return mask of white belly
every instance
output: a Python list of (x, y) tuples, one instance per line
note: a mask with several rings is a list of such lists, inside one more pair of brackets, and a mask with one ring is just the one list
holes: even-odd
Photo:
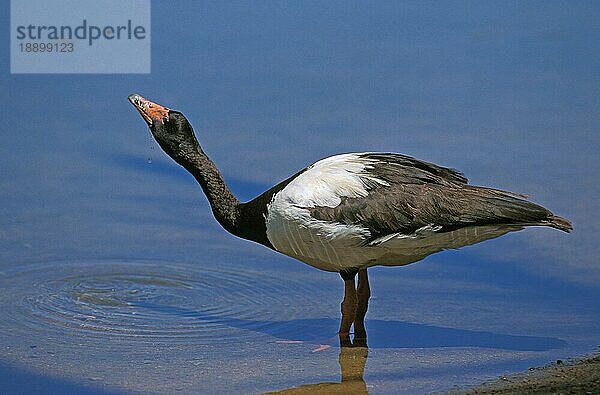
[(496, 225), (468, 227), (449, 232), (438, 232), (438, 228), (430, 226), (423, 227), (410, 235), (394, 234), (387, 236), (380, 242), (366, 243), (371, 233), (363, 227), (331, 223), (311, 218), (309, 210), (291, 205), (280, 207), (272, 203), (267, 220), (267, 236), (276, 250), (322, 270), (338, 272), (346, 268), (363, 268), (379, 264), (397, 266), (409, 264), (420, 260), (431, 254), (447, 249), (453, 249), (498, 237), (509, 232), (522, 229), (520, 225)]
[(276, 198), (269, 208), (269, 213), (266, 219), (267, 229), (267, 237), (277, 251), (297, 259), (322, 270), (331, 271), (339, 271), (345, 268), (354, 268), (363, 266), (376, 257), (373, 250), (365, 246), (364, 242), (370, 235), (369, 231), (361, 227), (330, 223), (312, 218), (307, 209), (278, 203)]

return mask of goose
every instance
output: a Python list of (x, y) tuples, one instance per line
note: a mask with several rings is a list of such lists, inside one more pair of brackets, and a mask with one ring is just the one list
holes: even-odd
[(529, 226), (548, 226), (567, 232), (573, 230), (570, 221), (555, 215), (545, 208), (526, 200), (527, 196), (498, 189), (470, 185), (464, 175), (456, 170), (395, 153), (368, 152), (340, 154), (320, 160), (300, 171), (248, 202), (242, 204), (230, 190), (219, 171), (200, 146), (190, 123), (183, 114), (148, 100), (137, 94), (127, 97), (148, 125), (153, 136), (165, 153), (194, 176), (208, 199), (214, 216), (224, 229), (238, 237), (256, 242), (321, 270), (339, 273), (344, 282), (344, 296), (341, 303), (341, 320), (338, 334), (342, 345), (351, 344), (350, 331), (353, 325), (353, 340), (366, 344), (365, 318), (371, 293), (366, 269), (375, 265), (400, 266), (417, 262), (432, 254), (449, 249), (454, 249), (492, 239)]

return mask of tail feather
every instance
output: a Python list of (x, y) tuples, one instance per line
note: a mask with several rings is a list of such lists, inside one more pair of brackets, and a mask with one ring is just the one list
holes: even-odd
[[(485, 187), (473, 187), (478, 193), (478, 203), (482, 206), (477, 208), (477, 213), (484, 212), (492, 212), (496, 217), (509, 223), (522, 224), (528, 226), (534, 225), (549, 226), (567, 232), (571, 232), (573, 228), (570, 221), (564, 218), (555, 215), (547, 209), (526, 199), (526, 195)], [(475, 206), (472, 203), (471, 207)]]
[(542, 222), (543, 225), (551, 226), (552, 227), (563, 231), (568, 233), (572, 231), (573, 229), (572, 223), (568, 220), (564, 218), (557, 216), (552, 215), (548, 220)]

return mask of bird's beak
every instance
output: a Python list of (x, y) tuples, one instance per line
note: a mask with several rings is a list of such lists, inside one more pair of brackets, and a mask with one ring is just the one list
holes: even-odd
[(156, 103), (150, 101), (137, 94), (128, 95), (128, 99), (139, 112), (144, 119), (150, 127), (155, 122), (165, 123), (163, 122), (168, 119), (169, 115), (169, 109)]

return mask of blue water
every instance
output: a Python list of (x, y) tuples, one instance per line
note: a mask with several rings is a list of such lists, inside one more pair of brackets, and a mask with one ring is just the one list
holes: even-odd
[[(332, 381), (375, 393), (419, 393), (469, 385), (553, 361), (590, 354), (600, 345), (600, 265), (598, 261), (600, 110), (599, 6), (592, 2), (531, 4), (387, 2), (368, 7), (354, 2), (327, 2), (228, 4), (156, 1), (152, 3), (152, 73), (148, 75), (10, 75), (8, 56), (0, 57), (1, 127), (0, 165), (0, 383), (11, 392), (130, 393), (266, 392)], [(529, 194), (532, 200), (573, 221), (575, 229), (571, 234), (540, 228), (529, 229), (457, 251), (447, 251), (405, 268), (370, 268), (372, 296), (367, 321), (369, 352), (339, 350), (336, 337), (343, 283), (336, 274), (320, 272), (260, 246), (226, 234), (214, 220), (204, 197), (192, 177), (166, 157), (152, 141), (143, 121), (125, 98), (133, 92), (184, 112), (193, 123), (201, 143), (241, 200), (248, 200), (317, 159), (341, 152), (375, 150), (399, 152), (462, 170), (472, 182)], [(0, 33), (8, 37), (8, 4), (2, 6)], [(361, 378), (347, 381), (349, 371)], [(7, 39), (0, 46), (8, 54)]]

